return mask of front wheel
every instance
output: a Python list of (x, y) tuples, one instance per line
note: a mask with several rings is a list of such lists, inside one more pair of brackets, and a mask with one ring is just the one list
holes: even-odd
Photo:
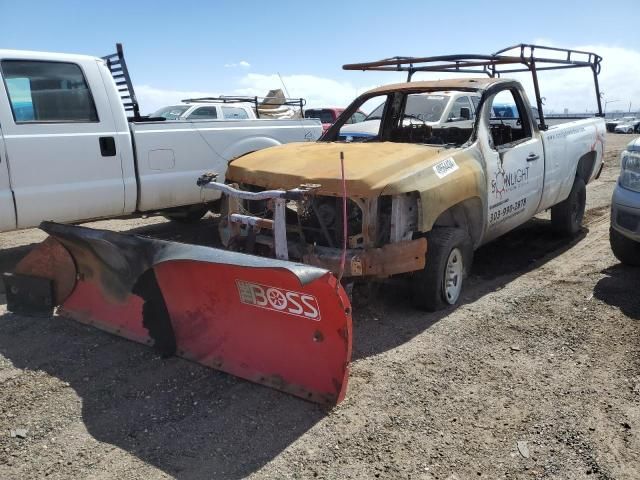
[(464, 279), (471, 266), (473, 254), (473, 248), (468, 234), (464, 229), (449, 227), (437, 227), (427, 234), (427, 255), (424, 269), (413, 274), (412, 285), (413, 302), (416, 307), (429, 311), (435, 311), (457, 303), (460, 297)]
[(576, 235), (581, 229), (585, 211), (586, 199), (586, 186), (584, 181), (581, 177), (576, 177), (568, 198), (551, 208), (551, 217), (552, 227), (559, 233), (563, 235), (572, 236)]
[(633, 266), (640, 266), (640, 242), (637, 242), (623, 235), (613, 228), (610, 228), (610, 246), (616, 258), (623, 264)]

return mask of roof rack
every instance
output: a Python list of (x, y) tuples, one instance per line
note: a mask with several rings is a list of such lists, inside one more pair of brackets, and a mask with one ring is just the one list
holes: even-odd
[[(546, 129), (538, 80), (537, 72), (547, 70), (555, 70), (577, 68), (590, 68), (593, 74), (598, 110), (598, 116), (603, 116), (598, 78), (601, 68), (602, 57), (594, 53), (583, 51), (529, 44), (519, 44), (499, 50), (491, 55), (462, 54), (426, 57), (395, 57), (372, 62), (342, 65), (344, 70), (403, 71), (408, 72), (408, 83), (416, 72), (446, 72), (479, 74), (491, 77), (499, 77), (503, 73), (531, 72), (540, 119), (540, 128)], [(562, 57), (556, 54), (563, 53)]]
[(125, 110), (133, 113), (133, 119), (141, 119), (139, 107), (130, 76), (124, 57), (123, 48), (121, 43), (116, 43), (116, 53), (102, 57), (106, 64), (115, 82)]
[(292, 106), (300, 108), (301, 114), (306, 103), (306, 100), (302, 98), (289, 98), (277, 96), (268, 96), (264, 97), (252, 96), (219, 96), (217, 97), (206, 97), (183, 99), (182, 102), (189, 103), (249, 103), (253, 103), (257, 118), (260, 118), (260, 110), (264, 112), (269, 109), (273, 109), (282, 106)]

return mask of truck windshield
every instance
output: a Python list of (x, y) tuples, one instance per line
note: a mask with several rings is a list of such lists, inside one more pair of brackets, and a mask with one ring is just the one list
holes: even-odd
[(468, 95), (452, 94), (450, 90), (419, 92), (412, 89), (408, 92), (396, 91), (358, 99), (349, 109), (356, 107), (363, 112), (370, 112), (362, 123), (348, 124), (342, 117), (322, 139), (326, 141), (361, 142), (388, 142), (439, 145), (450, 147), (462, 145), (468, 141), (472, 133), (475, 115)]
[(150, 117), (162, 117), (168, 120), (172, 120), (179, 119), (182, 114), (191, 107), (187, 105), (176, 105), (174, 106), (170, 106), (164, 107), (154, 112)]

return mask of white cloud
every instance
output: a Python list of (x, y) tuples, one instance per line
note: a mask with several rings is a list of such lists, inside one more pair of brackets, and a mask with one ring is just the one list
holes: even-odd
[(224, 67), (227, 68), (234, 68), (238, 67), (245, 68), (250, 68), (250, 63), (244, 60), (239, 61), (241, 62), (234, 63), (224, 64)]
[[(603, 94), (602, 106), (608, 99), (607, 111), (611, 112), (617, 110), (627, 111), (632, 101), (632, 111), (640, 109), (640, 51), (626, 48), (597, 45), (576, 46), (576, 49), (595, 52), (603, 57), (602, 70), (599, 76), (601, 90)], [(307, 99), (307, 107), (337, 106), (342, 107), (346, 106), (361, 93), (375, 86), (372, 82), (391, 83), (398, 81), (398, 75), (381, 76), (376, 74), (359, 76), (372, 83), (364, 85), (349, 81), (341, 81), (330, 78), (306, 74), (295, 74), (281, 76), (290, 97), (301, 97)], [(544, 72), (540, 72), (540, 86), (542, 95), (545, 99), (545, 112), (550, 113), (562, 113), (565, 107), (571, 112), (595, 111), (596, 105), (592, 75), (590, 69), (575, 69)], [(143, 112), (149, 113), (163, 106), (173, 104), (183, 99), (217, 95), (210, 92), (187, 91), (158, 89), (148, 85), (136, 86), (136, 92)], [(239, 79), (237, 88), (225, 91), (224, 94), (263, 96), (271, 89), (284, 88), (278, 74), (247, 73)], [(512, 76), (523, 82), (532, 103), (536, 103), (529, 74), (515, 74)], [(414, 79), (427, 78), (446, 78), (459, 75), (435, 74), (417, 74)], [(550, 46), (549, 40), (543, 43)], [(243, 62), (233, 65), (240, 66)]]
[[(611, 112), (617, 110), (628, 111), (630, 101), (632, 111), (640, 111), (640, 51), (626, 48), (601, 45), (584, 45), (573, 47), (577, 50), (593, 52), (603, 57), (601, 72), (599, 76), (600, 91), (603, 95), (602, 102), (603, 109), (607, 100), (618, 100), (607, 104), (607, 111)], [(597, 108), (593, 77), (590, 69), (586, 68), (539, 72), (540, 91), (545, 103), (544, 111), (548, 113), (563, 113), (565, 107), (571, 112), (581, 113), (586, 111), (595, 112)], [(506, 74), (502, 77), (514, 78), (522, 82), (526, 89), (530, 102), (535, 105), (535, 96), (530, 73)], [(415, 79), (440, 78), (449, 78), (444, 74), (416, 74)], [(536, 44), (554, 46), (549, 40), (538, 40)], [(544, 54), (552, 58), (557, 58), (564, 54)]]
[[(305, 74), (298, 74), (282, 76), (282, 82), (278, 74), (265, 74), (249, 73), (240, 80), (240, 88), (235, 89), (233, 93), (240, 95), (252, 95), (264, 96), (270, 89), (283, 89), (290, 97), (297, 98), (301, 97), (307, 99), (307, 107), (324, 107), (335, 106), (342, 107), (346, 106), (359, 94), (372, 87), (357, 87), (349, 82), (343, 82), (328, 78)], [(283, 87), (283, 82), (286, 88)]]
[(220, 95), (209, 92), (169, 90), (155, 88), (148, 85), (141, 85), (139, 86), (134, 86), (135, 91), (142, 114), (149, 114), (162, 107), (179, 103), (184, 99), (216, 96)]

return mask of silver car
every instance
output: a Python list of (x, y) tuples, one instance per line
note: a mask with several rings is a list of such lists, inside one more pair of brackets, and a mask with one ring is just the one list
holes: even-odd
[(628, 145), (621, 155), (621, 171), (618, 182), (614, 191), (612, 201), (610, 240), (611, 247), (615, 256), (623, 263), (629, 265), (640, 266), (640, 137), (628, 144)]

